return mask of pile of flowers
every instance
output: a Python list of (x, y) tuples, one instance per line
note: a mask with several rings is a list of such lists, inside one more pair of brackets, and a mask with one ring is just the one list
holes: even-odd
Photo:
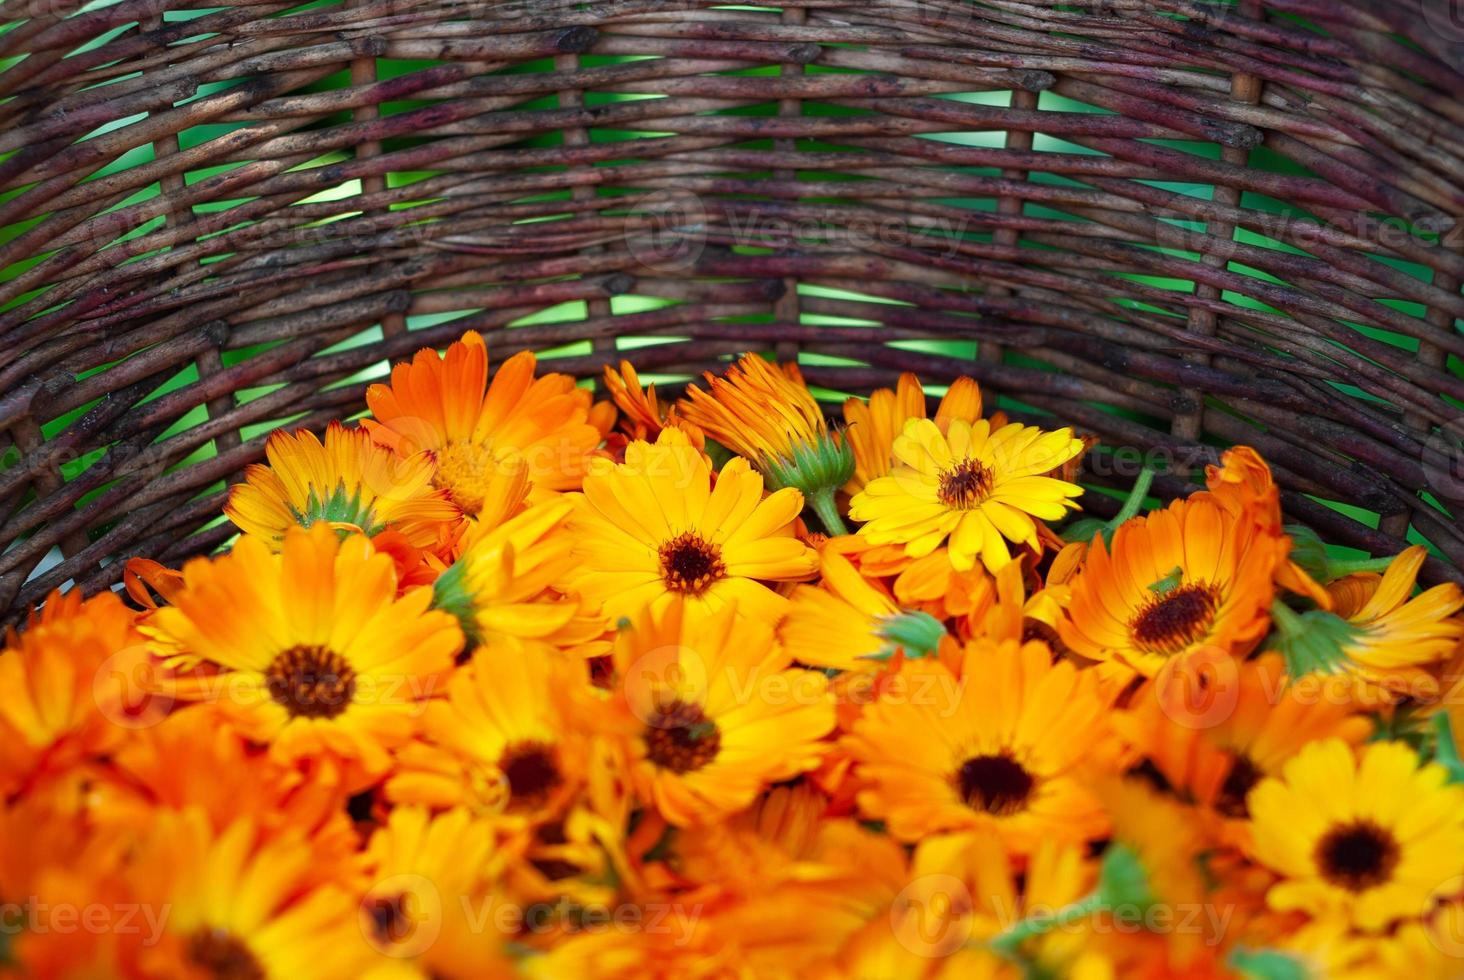
[(273, 435), (224, 508), (241, 533), (227, 552), (174, 570), (140, 559), (127, 564), (126, 594), (52, 595), (0, 655), (0, 914), (5, 970), (33, 977), (451, 977), (604, 978), (1447, 977), (1464, 970), (1464, 774), (1453, 736), (1464, 597), (1455, 585), (1416, 589), (1423, 548), (1385, 559), (1340, 563), (1305, 529), (1283, 525), (1277, 487), (1256, 452), (1236, 447), (1204, 474), (1207, 489), (1141, 515), (1148, 475), (1111, 521), (1080, 515), (1075, 477), (1088, 441), (988, 414), (973, 380), (951, 383), (932, 415), (916, 378), (844, 404), (844, 425), (832, 428), (796, 368), (748, 355), (668, 404), (625, 363), (606, 372), (607, 402), (521, 352), (490, 371), (484, 340), (471, 332), (442, 354), (425, 349), (369, 391), (361, 423)]

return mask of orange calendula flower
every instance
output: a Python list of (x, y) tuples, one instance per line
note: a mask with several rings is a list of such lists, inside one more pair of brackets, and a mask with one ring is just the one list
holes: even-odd
[(143, 952), (146, 976), (282, 978), (296, 976), (358, 976), (379, 959), (358, 928), (355, 902), (345, 889), (330, 883), (331, 869), (322, 868), (311, 843), (297, 833), (263, 837), (249, 819), (240, 819), (219, 832), (201, 810), (191, 809), (182, 812), (160, 811), (140, 842), (130, 867), (134, 890), (145, 908), (162, 909), (163, 937)]
[(816, 769), (826, 747), (820, 741), (834, 726), (834, 711), (822, 673), (791, 668), (789, 655), (775, 644), (770, 627), (757, 620), (739, 615), (731, 605), (711, 614), (674, 604), (661, 614), (643, 614), (614, 642), (615, 702), (624, 720), (626, 752), (637, 794), (672, 824), (681, 826), (717, 820), (749, 805), (769, 784)]
[(283, 759), (325, 754), (360, 762), (368, 773), (380, 773), (388, 766), (387, 748), (412, 736), (425, 699), (439, 693), (438, 684), (464, 642), (453, 616), (428, 608), (432, 590), (420, 588), (398, 598), (392, 558), (373, 552), (367, 539), (357, 536), (341, 540), (335, 531), (324, 525), (288, 532), (278, 554), (256, 537), (242, 537), (227, 556), (192, 561), (183, 568), (184, 584), (171, 606), (159, 610), (145, 629), (181, 661), (218, 670), (177, 682), (177, 696), (208, 701), (256, 741), (267, 743)]
[(167, 706), (156, 700), (151, 689), (158, 672), (134, 625), (134, 616), (113, 593), (104, 593), (84, 602), (79, 592), (52, 593), (21, 634), (10, 631), (0, 658), (0, 683), (6, 693), (0, 700), (0, 787), (8, 796), (50, 776), (62, 774), (88, 757), (105, 755), (121, 743), (130, 726), (150, 724)]
[(711, 392), (691, 385), (681, 406), (683, 416), (729, 449), (759, 464), (767, 458), (791, 458), (798, 446), (814, 444), (827, 436), (829, 430), (823, 413), (804, 382), (796, 364), (773, 365), (754, 354), (746, 354), (721, 377), (707, 371), (705, 377)]
[(385, 824), (375, 830), (359, 860), (360, 875), (367, 884), (357, 904), (360, 937), (394, 969), (387, 975), (429, 977), (449, 975), (507, 979), (516, 975), (502, 946), (513, 936), (491, 917), (496, 904), (495, 881), (503, 861), (496, 855), (493, 825), (458, 808), (434, 816), (420, 807), (400, 806), (392, 810)]
[[(1238, 518), (1243, 517), (1254, 521), (1268, 534), (1283, 536), (1288, 529), (1283, 528), (1279, 488), (1275, 484), (1269, 467), (1254, 449), (1239, 445), (1222, 454), (1220, 466), (1206, 466), (1207, 487), (1221, 506)], [(1308, 598), (1323, 608), (1329, 608), (1330, 600), (1326, 590), (1299, 564), (1289, 558), (1277, 563), (1276, 582), (1279, 587)]]
[(989, 827), (1017, 851), (1028, 852), (1045, 838), (1079, 842), (1102, 836), (1108, 820), (1079, 773), (1095, 746), (1107, 737), (1106, 702), (1099, 697), (1096, 674), (1054, 660), (1046, 644), (1036, 642), (1021, 644), (969, 644), (961, 677), (935, 662), (910, 661), (865, 712), (845, 742), (869, 788), (858, 794), (863, 812), (886, 821), (892, 835), (912, 842), (935, 832)]
[(1239, 655), (1250, 652), (1268, 630), (1275, 564), (1285, 556), (1285, 541), (1261, 532), (1253, 522), (1234, 518), (1212, 500), (1198, 496), (1125, 523), (1114, 534), (1111, 550), (1096, 536), (1081, 571), (1071, 580), (1071, 597), (1066, 617), (1059, 623), (1059, 634), (1071, 650), (1092, 660), (1119, 662), (1143, 675), (1152, 677), (1171, 659), (1205, 647)]
[(804, 502), (797, 489), (782, 489), (764, 498), (762, 477), (742, 458), (732, 459), (716, 476), (715, 485), (706, 459), (678, 430), (666, 429), (654, 445), (638, 441), (627, 447), (625, 464), (603, 464), (586, 476), (577, 514), (570, 524), (574, 556), (581, 567), (567, 584), (600, 607), (613, 622), (648, 607), (658, 611), (675, 602), (713, 610), (734, 602), (745, 614), (773, 621), (785, 610), (786, 600), (761, 583), (765, 581), (794, 581), (811, 577), (818, 568), (818, 553), (794, 536), (795, 522)]
[(374, 418), (362, 421), (374, 439), (405, 456), (428, 451), (437, 468), (432, 482), (466, 513), (477, 514), (490, 494), (495, 474), (513, 459), (526, 464), (530, 481), (536, 491), (577, 489), (588, 458), (601, 441), (601, 432), (590, 423), (591, 394), (567, 375), (554, 373), (535, 378), (536, 357), (524, 351), (504, 361), (489, 384), (487, 347), (479, 333), (469, 331), (441, 357), (431, 349), (422, 349), (411, 362), (394, 366), (389, 384), (370, 385), (365, 396)]
[(658, 399), (654, 384), (647, 384), (642, 388), (639, 376), (630, 361), (621, 360), (618, 371), (607, 364), (603, 373), (606, 386), (615, 404), (623, 414), (622, 429), (631, 440), (654, 441), (664, 427), (676, 427), (685, 431), (690, 441), (700, 449), (705, 439), (698, 427), (679, 417), (675, 404), (664, 404)]
[(712, 437), (756, 465), (773, 488), (794, 487), (802, 492), (830, 534), (846, 533), (842, 517), (834, 501), (834, 492), (849, 480), (856, 464), (849, 444), (829, 430), (824, 414), (808, 389), (796, 364), (773, 365), (753, 354), (747, 354), (727, 371), (725, 378), (706, 373), (710, 394), (692, 385), (681, 405), (684, 417)]
[(1175, 671), (1140, 687), (1131, 697), (1127, 709), (1111, 715), (1113, 729), (1139, 751), (1160, 781), (1185, 800), (1210, 808), (1229, 820), (1248, 817), (1247, 794), (1263, 777), (1280, 775), (1283, 766), (1309, 742), (1336, 737), (1357, 746), (1373, 732), (1373, 723), (1346, 699), (1322, 697), (1319, 692), (1290, 683), (1282, 656), (1270, 654), (1241, 664), (1213, 658), (1176, 666)]
[(1379, 930), (1400, 919), (1413, 919), (1429, 911), (1431, 900), (1453, 880), (1464, 848), (1464, 786), (1449, 783), (1446, 769), (1434, 763), (1421, 764), (1413, 749), (1403, 742), (1379, 742), (1364, 747), (1359, 758), (1340, 738), (1309, 744), (1283, 767), (1281, 777), (1264, 779), (1248, 796), (1256, 858), (1284, 878), (1269, 890), (1268, 901), (1274, 909), (1300, 909), (1313, 915), (1340, 914), (1362, 929)]
[(232, 486), (224, 512), (243, 532), (260, 536), (277, 548), (288, 529), (322, 523), (332, 527), (374, 535), (389, 528), (397, 529), (417, 548), (437, 543), (440, 528), (461, 516), (457, 507), (433, 486), (434, 461), (424, 453), (401, 459), (389, 449), (375, 443), (367, 432), (333, 423), (327, 428), (323, 444), (311, 431), (272, 434), (265, 446), (268, 465), (254, 464), (246, 469), (244, 482)]

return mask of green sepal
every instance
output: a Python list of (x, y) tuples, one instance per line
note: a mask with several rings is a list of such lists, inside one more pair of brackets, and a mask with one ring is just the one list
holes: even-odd
[(1272, 603), (1273, 632), (1267, 644), (1284, 655), (1288, 675), (1293, 678), (1314, 674), (1332, 675), (1345, 672), (1353, 665), (1345, 650), (1355, 642), (1361, 632), (1358, 627), (1330, 612), (1314, 609), (1298, 614), (1279, 599)]

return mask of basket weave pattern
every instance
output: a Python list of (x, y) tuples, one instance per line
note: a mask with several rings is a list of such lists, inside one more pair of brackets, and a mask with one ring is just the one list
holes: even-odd
[[(632, 336), (640, 371), (692, 374), (746, 348), (804, 357), (810, 383), (860, 393), (913, 369), (934, 382), (969, 373), (1022, 410), (1048, 413), (1129, 453), (1094, 455), (1095, 479), (1124, 482), (1123, 459), (1167, 462), (1157, 490), (1177, 495), (1221, 444), (1251, 443), (1273, 464), (1290, 514), (1338, 542), (1390, 554), (1410, 529), (1439, 549), (1424, 578), (1462, 578), (1459, 456), (1464, 258), (1464, 66), (1454, 39), (1421, 16), (1417, 0), (1089, 3), (948, 0), (810, 1), (757, 10), (641, 0), (611, 2), (386, 0), (302, 7), (266, 0), (197, 11), (167, 0), (129, 0), (79, 14), (67, 0), (8, 0), (25, 21), (0, 37), (0, 58), (25, 54), (0, 77), (0, 304), (0, 609), (19, 610), (67, 579), (97, 590), (120, 578), (119, 554), (175, 561), (217, 546), (233, 532), (216, 520), (226, 482), (259, 457), (269, 424), (315, 427), (361, 408), (363, 386), (388, 362), (480, 329), (495, 358), (589, 341), (544, 365), (589, 378)], [(974, 341), (975, 360), (922, 349), (919, 340)], [(1352, 503), (1382, 516), (1374, 529), (1312, 499)], [(57, 547), (64, 560), (35, 573)]]

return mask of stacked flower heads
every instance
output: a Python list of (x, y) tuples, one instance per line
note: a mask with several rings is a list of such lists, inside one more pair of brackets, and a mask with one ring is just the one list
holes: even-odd
[(1417, 587), (1426, 552), (1341, 560), (1307, 529), (1286, 524), (1267, 464), (1244, 446), (1225, 452), (1190, 497), (1146, 509), (1147, 476), (1111, 520), (1080, 515), (1082, 436), (988, 410), (974, 380), (956, 379), (935, 398), (914, 376), (846, 404), (837, 426), (796, 368), (747, 355), (669, 400), (625, 362), (605, 369), (607, 400), (520, 353), (495, 366), (473, 332), (441, 353), (425, 349), (368, 392), (369, 418), (274, 436), (223, 509), (241, 532), (226, 552), (170, 569), (146, 560), (127, 564), (125, 596), (55, 594), (4, 642), (0, 707), (0, 892), (10, 925), (4, 965), (15, 975), (222, 978), (325, 977), (1188, 978), (1456, 977), (1464, 968), (1464, 776), (1454, 718), (1464, 654), (1464, 594), (1453, 584)]

